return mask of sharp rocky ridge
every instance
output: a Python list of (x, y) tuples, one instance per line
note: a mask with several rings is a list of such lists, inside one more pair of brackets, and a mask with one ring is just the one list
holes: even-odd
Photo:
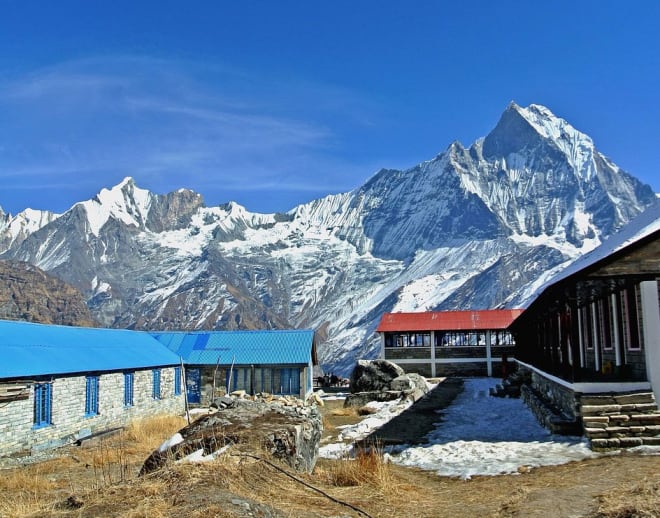
[(256, 214), (235, 203), (208, 208), (200, 195), (184, 188), (162, 196), (139, 188), (130, 178), (59, 215), (30, 209), (13, 217), (0, 211), (0, 258), (29, 262), (81, 290), (95, 319), (107, 326), (146, 329), (232, 329), (310, 327), (319, 331), (321, 362), (340, 373), (350, 369), (356, 357), (375, 357), (380, 349), (374, 330), (383, 312), (523, 306), (543, 280), (611, 235), (656, 200), (653, 191), (596, 150), (593, 140), (539, 104), (523, 108), (511, 102), (490, 134), (466, 148), (456, 141), (435, 158), (406, 170), (382, 169), (355, 191), (327, 196), (279, 214)]

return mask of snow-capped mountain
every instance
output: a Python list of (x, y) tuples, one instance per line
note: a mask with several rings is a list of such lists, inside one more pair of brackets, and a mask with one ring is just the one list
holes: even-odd
[(381, 170), (358, 189), (301, 205), (286, 214), (255, 214), (234, 203), (206, 208), (200, 195), (186, 189), (160, 196), (138, 188), (130, 178), (41, 225), (37, 224), (19, 238), (5, 240), (3, 257), (28, 261), (74, 285), (84, 293), (95, 317), (105, 325), (154, 329), (308, 327), (317, 329), (321, 338), (321, 359), (337, 371), (348, 370), (356, 356), (374, 355), (378, 344), (373, 332), (383, 311), (516, 306), (525, 302), (537, 285), (567, 262), (593, 248), (653, 202), (655, 193), (598, 152), (591, 139), (540, 105), (523, 108), (511, 103), (492, 132), (466, 149), (456, 141), (434, 159), (407, 170)]
[(19, 244), (28, 236), (59, 217), (59, 215), (48, 211), (43, 211), (27, 209), (14, 216), (5, 213), (0, 206), (0, 253), (15, 245)]

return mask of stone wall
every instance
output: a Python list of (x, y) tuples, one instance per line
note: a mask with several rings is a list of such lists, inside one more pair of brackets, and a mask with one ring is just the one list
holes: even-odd
[(472, 362), (437, 363), (436, 364), (436, 376), (440, 377), (457, 376), (455, 377), (466, 376), (488, 376), (487, 367), (487, 361), (474, 361)]
[(534, 371), (531, 371), (531, 386), (543, 399), (547, 401), (568, 419), (575, 419), (579, 416), (578, 401), (574, 391), (541, 375)]
[(182, 395), (174, 396), (174, 367), (161, 368), (161, 400), (155, 400), (152, 396), (152, 369), (134, 371), (134, 391), (133, 406), (124, 407), (124, 374), (120, 372), (99, 374), (99, 414), (85, 417), (86, 376), (55, 377), (52, 382), (52, 425), (34, 428), (34, 386), (30, 390), (30, 395), (28, 399), (5, 402), (0, 405), (0, 456), (30, 452), (59, 446), (76, 441), (90, 435), (124, 426), (134, 419), (166, 413), (178, 414), (184, 412), (184, 400)]
[(527, 372), (531, 380), (528, 387), (522, 386), (522, 397), (540, 422), (554, 433), (574, 433), (583, 434), (590, 440), (592, 449), (623, 448), (644, 445), (660, 445), (660, 414), (652, 392), (616, 392), (588, 394), (578, 393), (537, 373), (523, 365), (519, 365), (520, 369)]
[(385, 348), (385, 359), (393, 361), (404, 359), (426, 359), (430, 360), (431, 356), (431, 347), (393, 347), (391, 348)]

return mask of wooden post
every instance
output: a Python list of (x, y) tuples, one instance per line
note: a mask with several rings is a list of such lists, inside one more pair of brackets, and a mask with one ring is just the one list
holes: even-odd
[(213, 375), (212, 394), (212, 399), (210, 403), (212, 403), (216, 396), (216, 379), (217, 373), (219, 366), (220, 360), (220, 356), (219, 354), (217, 360)]
[(189, 411), (189, 406), (187, 392), (187, 381), (185, 373), (185, 369), (182, 357), (180, 357), (181, 371), (181, 382), (183, 386), (184, 400), (184, 406), (188, 425), (191, 423)]
[(235, 356), (233, 356), (231, 365), (229, 373), (229, 377), (227, 383), (227, 394), (229, 395), (231, 391), (231, 389), (230, 391), (233, 375), (233, 369), (235, 360)]

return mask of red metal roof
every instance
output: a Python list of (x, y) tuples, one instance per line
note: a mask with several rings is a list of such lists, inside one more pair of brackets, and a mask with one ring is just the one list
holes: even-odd
[(523, 309), (506, 309), (502, 310), (480, 310), (458, 311), (425, 312), (411, 313), (384, 313), (376, 332), (413, 331), (437, 331), (442, 330), (446, 331), (457, 330), (487, 330), (506, 329), (511, 323), (516, 318), (522, 313)]

